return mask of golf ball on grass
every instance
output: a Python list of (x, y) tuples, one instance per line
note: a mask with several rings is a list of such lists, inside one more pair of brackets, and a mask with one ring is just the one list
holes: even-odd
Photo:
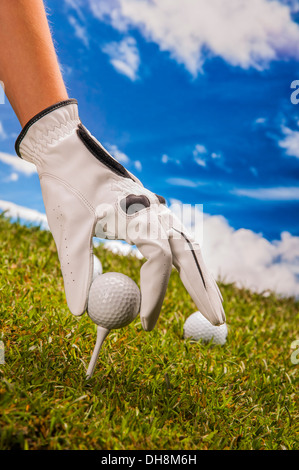
[(195, 341), (201, 341), (207, 343), (213, 340), (213, 344), (221, 345), (225, 344), (228, 332), (226, 323), (219, 326), (214, 326), (198, 311), (188, 317), (185, 322), (183, 330), (184, 334), (184, 338), (189, 338)]
[(139, 312), (141, 296), (140, 291), (136, 283), (130, 278), (122, 273), (108, 272), (95, 277), (90, 287), (88, 302), (87, 311), (90, 318), (98, 325), (109, 330), (121, 328), (132, 322), (137, 316)]

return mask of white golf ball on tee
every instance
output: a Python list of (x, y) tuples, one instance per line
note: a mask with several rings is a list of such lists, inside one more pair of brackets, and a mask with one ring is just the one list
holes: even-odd
[(221, 345), (225, 344), (228, 332), (226, 323), (219, 326), (214, 326), (198, 311), (188, 317), (185, 322), (183, 330), (184, 334), (184, 338), (189, 338), (195, 341), (201, 341), (205, 343), (210, 342), (213, 338), (213, 343), (216, 344)]
[(109, 330), (121, 328), (132, 322), (137, 316), (139, 312), (141, 296), (140, 291), (136, 283), (131, 278), (121, 273), (113, 272), (109, 272), (97, 276), (93, 281), (89, 293), (87, 311), (90, 318), (98, 325)]

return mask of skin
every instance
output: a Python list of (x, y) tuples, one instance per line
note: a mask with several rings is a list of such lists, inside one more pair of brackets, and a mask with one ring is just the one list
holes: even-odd
[(68, 98), (68, 94), (60, 70), (50, 30), (44, 5), (42, 0), (1, 0), (0, 11), (0, 80), (4, 83), (5, 93), (22, 127), (34, 116), (45, 108)]

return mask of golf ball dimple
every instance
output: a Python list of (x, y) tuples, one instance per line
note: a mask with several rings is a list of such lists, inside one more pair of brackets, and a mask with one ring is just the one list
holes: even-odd
[(90, 318), (98, 325), (108, 329), (114, 329), (121, 328), (129, 324), (136, 318), (139, 312), (141, 296), (140, 291), (136, 283), (130, 278), (122, 273), (108, 272), (96, 277), (92, 283), (89, 293), (87, 312)]
[(93, 280), (92, 278), (93, 282), (97, 276), (102, 274), (103, 272), (102, 264), (101, 263), (97, 256), (93, 255)]
[(188, 317), (185, 322), (183, 330), (184, 334), (184, 338), (188, 338), (206, 343), (210, 342), (213, 338), (213, 344), (223, 345), (226, 341), (228, 331), (226, 323), (219, 326), (214, 326), (198, 311)]

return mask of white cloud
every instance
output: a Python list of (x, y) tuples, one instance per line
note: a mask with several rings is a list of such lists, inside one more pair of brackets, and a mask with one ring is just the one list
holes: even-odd
[(192, 180), (186, 178), (174, 177), (173, 178), (169, 178), (165, 181), (169, 184), (175, 186), (179, 186), (192, 188), (196, 188), (198, 185), (198, 183), (197, 183)]
[(84, 6), (84, 4), (85, 0), (64, 0), (68, 7), (71, 8), (76, 11), (76, 13), (81, 20), (82, 21), (84, 21), (84, 15), (83, 13), (85, 4)]
[(194, 160), (199, 166), (206, 167), (206, 159), (207, 150), (205, 146), (201, 144), (196, 144), (194, 149), (193, 152)]
[(196, 144), (194, 149), (193, 151), (193, 155), (196, 156), (199, 154), (206, 154), (207, 152), (207, 150), (205, 146), (201, 144)]
[(260, 117), (258, 118), (253, 122), (256, 124), (264, 124), (267, 120), (268, 119), (264, 117)]
[(3, 180), (3, 181), (8, 182), (14, 182), (18, 180), (19, 178), (19, 177), (18, 173), (14, 172), (12, 172), (8, 177)]
[(123, 164), (129, 164), (130, 160), (128, 156), (126, 154), (119, 150), (117, 146), (113, 144), (106, 144), (107, 149), (113, 157)]
[(139, 160), (133, 161), (123, 152), (116, 146), (118, 145), (106, 143), (106, 147), (110, 154), (121, 163), (127, 166), (133, 165), (137, 171), (142, 171), (142, 165), (140, 161)]
[(299, 1), (297, 0), (281, 0), (282, 2), (288, 6), (289, 6), (291, 12), (294, 13), (298, 12), (299, 10)]
[[(198, 239), (202, 246), (203, 255), (207, 265), (215, 277), (229, 283), (234, 283), (239, 287), (244, 287), (260, 293), (269, 290), (285, 296), (299, 296), (299, 237), (295, 237), (286, 232), (282, 232), (280, 240), (270, 242), (260, 235), (250, 230), (244, 229), (235, 230), (230, 226), (225, 218), (221, 216), (203, 215), (203, 232)], [(178, 201), (173, 201), (171, 207), (176, 208), (178, 217), (180, 217), (182, 212), (178, 210)], [(188, 226), (188, 220), (183, 220), (188, 230), (192, 231), (193, 227)]]
[(243, 196), (251, 198), (260, 200), (283, 201), (288, 201), (286, 200), (292, 201), (299, 200), (299, 187), (272, 187), (268, 188), (244, 189), (235, 189), (230, 192), (238, 196)]
[[(136, 246), (129, 245), (128, 243), (118, 240), (100, 240), (100, 243), (104, 243), (104, 247), (110, 251), (114, 252), (113, 253), (125, 256), (131, 256), (129, 255), (135, 256), (140, 259), (144, 258), (143, 257), (143, 256), (137, 248)], [(94, 246), (98, 246), (98, 241), (96, 238), (94, 241)]]
[(37, 211), (33, 209), (18, 205), (9, 201), (0, 200), (0, 211), (6, 211), (6, 215), (14, 219), (19, 219), (40, 224), (43, 229), (48, 229), (47, 219), (46, 215)]
[(140, 161), (136, 160), (134, 163), (134, 165), (137, 171), (142, 171), (142, 165)]
[(206, 167), (206, 161), (204, 159), (196, 157), (194, 157), (194, 160), (199, 166)]
[(19, 157), (4, 153), (0, 153), (0, 162), (1, 162), (12, 167), (16, 172), (21, 173), (27, 176), (29, 176), (37, 172), (35, 165), (20, 158)]
[(222, 157), (223, 156), (219, 153), (213, 152), (211, 154), (212, 159), (218, 159)]
[(203, 250), (206, 255), (207, 261), (213, 271), (217, 273), (227, 282), (235, 282), (239, 286), (243, 286), (255, 291), (260, 292), (268, 289), (284, 295), (299, 295), (298, 265), (299, 261), (299, 237), (293, 237), (289, 234), (282, 234), (281, 239), (271, 243), (260, 235), (248, 230), (242, 229), (235, 231), (223, 220), (210, 217), (205, 221)]
[(66, 64), (63, 64), (59, 63), (59, 67), (61, 72), (63, 76), (64, 77), (68, 77), (73, 74), (74, 69), (70, 66)]
[(194, 160), (199, 166), (203, 167), (207, 167), (208, 160), (213, 161), (214, 159), (214, 163), (218, 165), (223, 167), (222, 157), (221, 153), (217, 152), (215, 152), (209, 153), (207, 148), (204, 145), (200, 144), (196, 144), (194, 149), (193, 150), (193, 158)]
[[(0, 120), (0, 140), (4, 140), (8, 137), (7, 134), (4, 129), (2, 122)], [(0, 103), (1, 105), (1, 101)]]
[(163, 154), (161, 158), (161, 162), (164, 164), (169, 163), (167, 162), (171, 162), (177, 165), (181, 165), (181, 161), (178, 159), (173, 158), (168, 156), (167, 154)]
[(297, 9), (297, 2), (291, 1), (283, 3), (276, 0), (195, 0), (184, 1), (172, 0), (88, 0), (92, 12), (98, 19), (109, 22), (113, 27), (122, 32), (126, 32), (131, 28), (135, 28), (143, 35), (146, 40), (156, 43), (162, 51), (167, 51), (174, 60), (183, 65), (194, 76), (201, 72), (206, 59), (212, 57), (220, 57), (233, 66), (239, 66), (245, 69), (252, 67), (261, 70), (265, 69), (272, 60), (299, 58), (299, 26), (292, 20), (291, 13)]
[(115, 42), (107, 43), (101, 50), (108, 55), (110, 59), (110, 62), (115, 69), (120, 73), (126, 76), (131, 80), (134, 81), (138, 79), (138, 71), (140, 63), (140, 58), (138, 49), (136, 44), (136, 40), (132, 37), (127, 37), (119, 42)]
[(82, 41), (85, 46), (88, 47), (89, 45), (89, 40), (87, 31), (85, 27), (81, 25), (78, 21), (74, 16), (70, 15), (68, 18), (68, 19), (70, 23), (73, 27), (74, 28), (75, 36)]
[(285, 151), (286, 155), (291, 156), (295, 156), (293, 157), (299, 158), (299, 131), (293, 130), (287, 127), (283, 126), (282, 129), (283, 133), (285, 137), (277, 143), (280, 147), (285, 149)]
[[(225, 218), (221, 216), (212, 216), (203, 214), (198, 208), (188, 205), (188, 211), (180, 210), (181, 202), (172, 199), (170, 207), (182, 221), (188, 231), (193, 232), (194, 228), (193, 220), (203, 221), (203, 225), (197, 233), (197, 241), (200, 242), (206, 264), (215, 277), (229, 283), (234, 283), (239, 287), (244, 287), (260, 293), (270, 290), (284, 296), (294, 296), (299, 297), (299, 237), (293, 236), (287, 232), (282, 233), (280, 239), (270, 242), (260, 235), (250, 230), (244, 229), (235, 230), (230, 226)], [(34, 210), (6, 201), (0, 201), (0, 211), (5, 211), (8, 216), (40, 224), (44, 229), (49, 230), (46, 215)], [(123, 255), (132, 255), (143, 258), (138, 249), (121, 241), (113, 241), (94, 239), (95, 246), (104, 241), (105, 248)]]

